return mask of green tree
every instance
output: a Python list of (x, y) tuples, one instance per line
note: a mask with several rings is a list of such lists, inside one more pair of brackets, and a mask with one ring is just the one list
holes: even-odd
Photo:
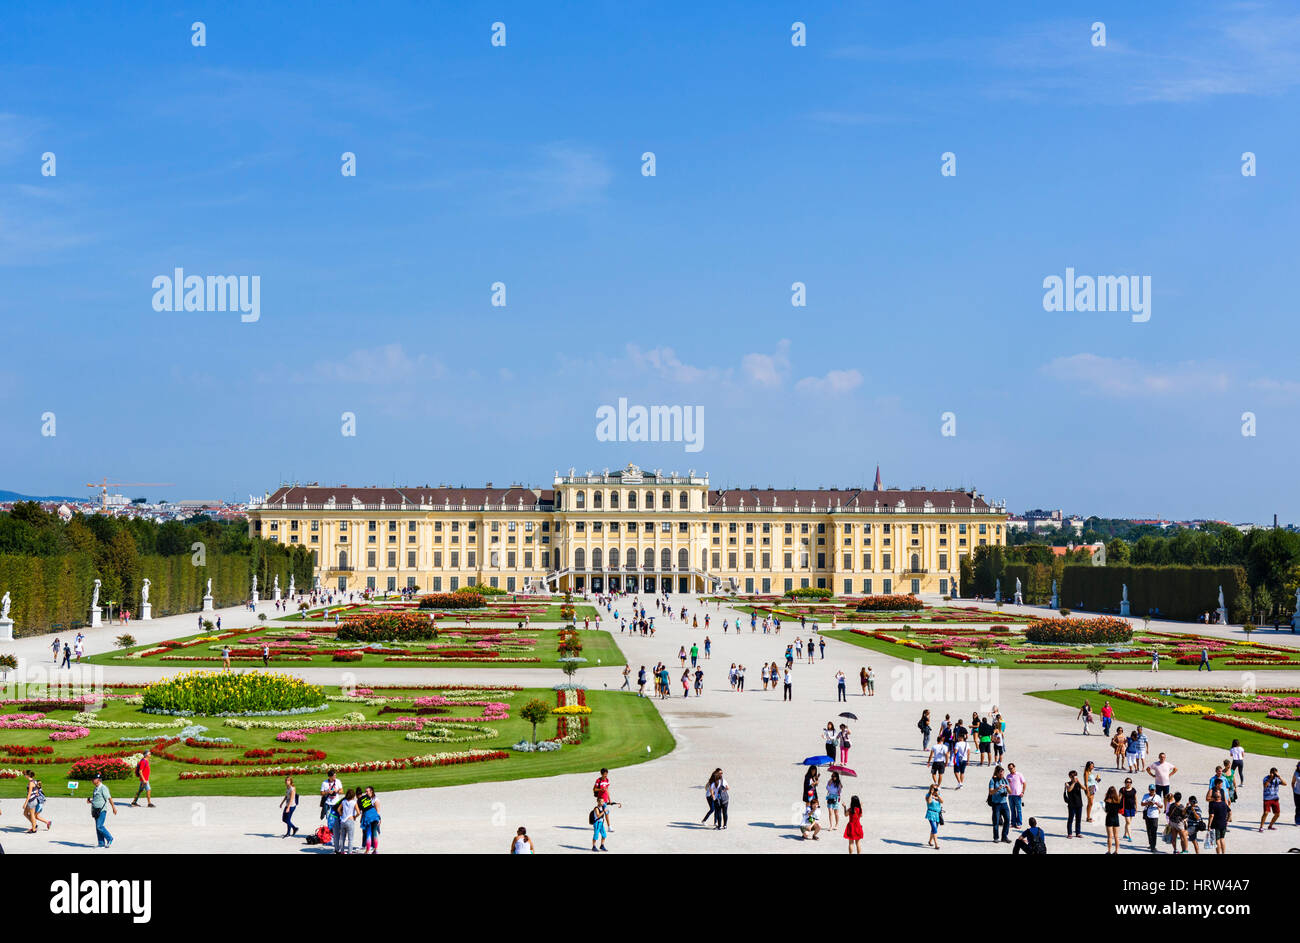
[(523, 705), (519, 712), (519, 716), (532, 724), (532, 743), (537, 744), (537, 725), (549, 719), (551, 709), (548, 703), (540, 699), (534, 698)]

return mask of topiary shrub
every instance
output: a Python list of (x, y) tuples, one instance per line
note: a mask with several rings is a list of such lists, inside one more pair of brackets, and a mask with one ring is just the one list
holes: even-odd
[(97, 773), (103, 780), (123, 780), (133, 775), (134, 769), (124, 758), (111, 756), (92, 756), (79, 759), (69, 770), (68, 779), (73, 780), (92, 780)]
[(349, 616), (338, 629), (334, 636), (341, 641), (402, 641), (435, 639), (439, 636), (437, 627), (428, 616), (418, 612), (393, 610), (386, 612), (368, 613)]
[(1065, 644), (1106, 644), (1129, 641), (1132, 637), (1132, 627), (1126, 620), (1105, 616), (1085, 619), (1048, 619), (1033, 621), (1025, 630), (1025, 640), (1034, 643)]

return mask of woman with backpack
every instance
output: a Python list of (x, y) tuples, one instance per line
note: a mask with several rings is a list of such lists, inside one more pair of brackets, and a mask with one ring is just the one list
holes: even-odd
[(928, 752), (930, 743), (930, 737), (932, 728), (930, 721), (930, 709), (925, 709), (917, 725), (918, 730), (922, 732), (922, 745), (921, 749)]
[[(608, 833), (606, 822), (606, 812), (604, 803), (597, 799), (595, 805), (589, 814), (589, 823), (593, 829), (591, 852), (608, 851), (605, 843)], [(600, 843), (597, 849), (597, 839)]]
[(711, 800), (714, 816), (714, 830), (726, 829), (728, 823), (729, 801), (729, 786), (721, 770), (717, 769), (710, 785)]
[(27, 789), (27, 795), (23, 806), (24, 814), (31, 825), (28, 834), (37, 833), (37, 822), (44, 822), (48, 831), (52, 826), (52, 820), (43, 819), (40, 815), (46, 801), (41, 782), (37, 779), (32, 771), (28, 770), (24, 773), (28, 780)]
[(714, 815), (714, 783), (721, 775), (721, 769), (716, 767), (706, 782), (704, 789), (706, 798), (708, 805), (708, 810), (705, 816), (700, 820), (702, 824)]

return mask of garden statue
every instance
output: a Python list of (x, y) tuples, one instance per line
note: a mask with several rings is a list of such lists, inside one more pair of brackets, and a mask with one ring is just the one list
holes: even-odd
[(1218, 603), (1217, 616), (1219, 624), (1228, 625), (1228, 616), (1224, 599), (1222, 586), (1220, 584), (1218, 594)]
[(295, 578), (293, 574), (291, 574), (290, 579), (288, 591), (288, 595), (292, 598), (295, 594)]
[(995, 580), (995, 601), (999, 604), (1002, 600), (1000, 588), (1000, 578)]
[(1055, 609), (1059, 609), (1059, 598), (1057, 586), (1057, 582), (1054, 578), (1052, 585), (1052, 594), (1050, 602), (1050, 608)]
[(100, 627), (102, 624), (102, 615), (99, 606), (99, 599), (101, 584), (101, 579), (94, 579), (91, 609), (91, 627)]
[(101, 585), (101, 579), (94, 579), (91, 609), (97, 609), (99, 604), (99, 597)]
[(257, 594), (258, 582), (258, 578), (255, 572), (252, 577), (252, 592), (255, 596)]
[(7, 590), (1, 600), (0, 598), (0, 619), (8, 619), (11, 607), (11, 599), (10, 594)]
[(206, 590), (205, 595), (211, 598), (212, 588), (212, 579), (208, 578), (206, 582)]
[(1130, 603), (1128, 597), (1127, 585), (1125, 582), (1122, 586), (1122, 597), (1120, 605), (1120, 615), (1127, 618), (1130, 614)]
[(1016, 605), (1022, 605), (1023, 603), (1021, 580), (1017, 576), (1015, 583), (1014, 601)]
[(278, 592), (279, 588), (279, 583), (278, 574), (275, 574), (273, 581), (273, 589)]
[(149, 602), (149, 597), (151, 581), (147, 577), (142, 580), (141, 597), (142, 605), (147, 605)]

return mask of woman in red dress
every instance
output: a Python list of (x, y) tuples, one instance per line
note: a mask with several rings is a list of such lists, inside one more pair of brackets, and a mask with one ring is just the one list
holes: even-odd
[(844, 838), (848, 840), (848, 849), (850, 854), (855, 852), (861, 855), (860, 842), (864, 835), (862, 824), (862, 808), (858, 795), (853, 795), (850, 801), (847, 822), (844, 832)]

